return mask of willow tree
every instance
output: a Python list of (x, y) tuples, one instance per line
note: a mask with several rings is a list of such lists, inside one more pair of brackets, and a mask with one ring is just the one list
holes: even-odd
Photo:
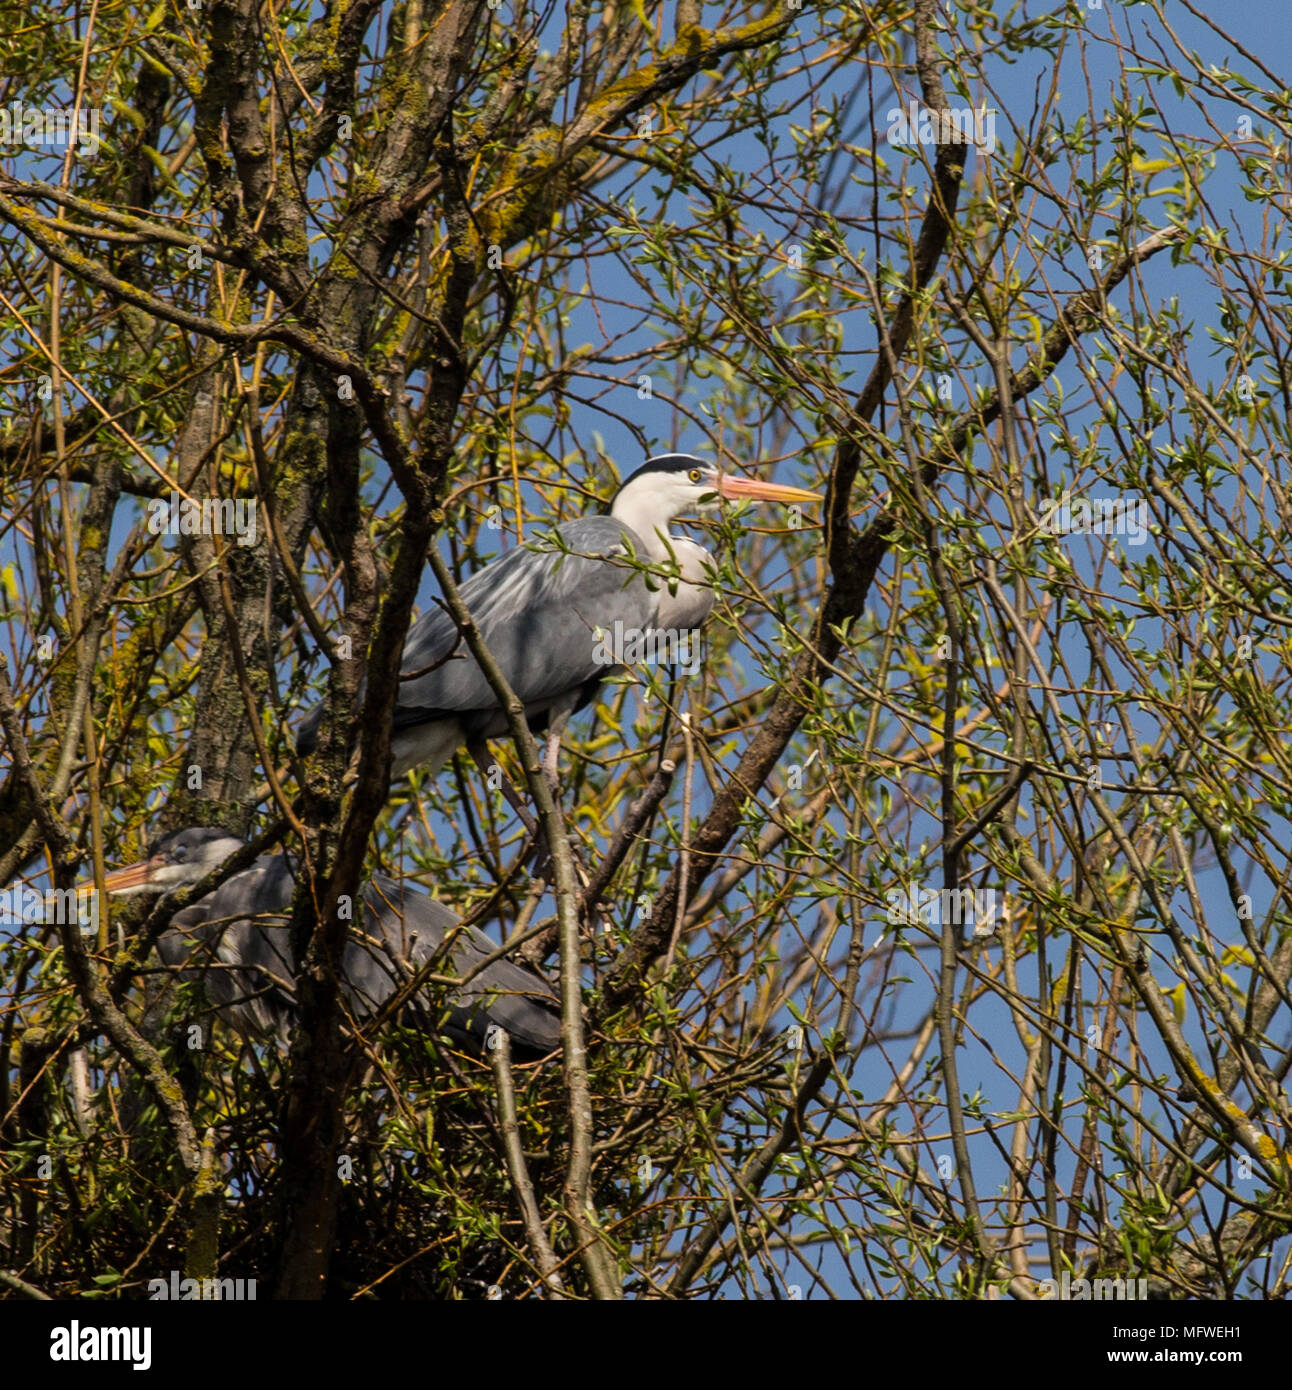
[[(1182, 1294), (1280, 1295), (1289, 1219), (1287, 796), (1287, 524), (1286, 83), (1211, 20), (1072, 3), (1032, 17), (975, 4), (812, 5), (383, 3), (48, 6), (5, 34), (4, 223), (4, 625), (0, 881), (70, 888), (168, 827), (216, 823), (298, 858), (296, 1023), (289, 1051), (239, 1036), (149, 954), (172, 910), (98, 903), (97, 929), (22, 919), (4, 935), (2, 1279), (11, 1290), (142, 1295), (168, 1274), (251, 1279), (283, 1296), (1047, 1296), (1065, 1273)], [(457, 578), (604, 498), (641, 457), (676, 447), (820, 488), (820, 516), (722, 518), (711, 540), (719, 598), (697, 671), (631, 666), (574, 723), (554, 800), (522, 724), (494, 764), (388, 786), (402, 640), (418, 604), (455, 603)], [(564, 1055), (546, 1066), (470, 1057), (391, 1018), (356, 1028), (336, 987), (351, 901), (374, 864), (409, 874), (561, 979)], [(296, 757), (292, 726), (313, 700), (327, 702), (318, 753)], [(536, 803), (545, 854), (497, 789), (502, 771)], [(238, 535), (208, 523), (219, 504), (248, 504)]]

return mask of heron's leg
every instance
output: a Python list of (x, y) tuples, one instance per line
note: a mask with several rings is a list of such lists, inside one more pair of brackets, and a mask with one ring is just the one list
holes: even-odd
[(540, 832), (537, 823), (529, 811), (520, 795), (500, 765), (489, 758), (486, 743), (482, 740), (468, 742), (468, 751), (488, 782), (496, 772), (500, 780), (500, 789), (531, 836), (537, 840)]
[(533, 874), (539, 878), (551, 878), (551, 857), (544, 832), (540, 828), (518, 792), (506, 774), (488, 755), (486, 744), (482, 740), (468, 743), (468, 750), (487, 781), (496, 770), (500, 780), (500, 789), (524, 825), (533, 844)]
[(558, 728), (555, 720), (550, 728), (542, 763), (543, 769), (554, 796), (559, 790), (559, 754), (563, 730)]
[(563, 698), (552, 706), (549, 712), (548, 738), (543, 761), (543, 768), (554, 796), (559, 793), (559, 757), (562, 738), (573, 712), (577, 698), (577, 693)]

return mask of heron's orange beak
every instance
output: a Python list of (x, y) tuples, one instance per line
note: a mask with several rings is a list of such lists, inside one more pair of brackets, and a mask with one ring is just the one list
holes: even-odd
[(787, 503), (804, 502), (820, 502), (824, 500), (820, 495), (804, 489), (755, 479), (750, 479), (724, 474), (718, 478), (718, 492), (723, 498), (733, 500), (750, 500)]
[[(119, 869), (104, 876), (104, 890), (109, 893), (118, 893), (146, 886), (151, 882), (153, 873), (162, 864), (160, 860), (149, 859)], [(93, 887), (93, 881), (86, 886)]]

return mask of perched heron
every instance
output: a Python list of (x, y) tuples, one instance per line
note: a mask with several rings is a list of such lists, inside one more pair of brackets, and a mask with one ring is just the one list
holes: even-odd
[[(620, 486), (606, 513), (561, 523), (543, 549), (518, 547), (486, 565), (462, 584), (460, 592), (484, 643), (525, 708), (531, 728), (549, 730), (547, 769), (553, 780), (559, 739), (570, 716), (591, 701), (600, 682), (621, 667), (615, 638), (655, 651), (670, 638), (699, 628), (716, 600), (705, 571), (714, 565), (708, 551), (689, 539), (670, 534), (669, 524), (684, 512), (714, 510), (725, 499), (819, 503), (819, 495), (799, 488), (728, 475), (692, 455), (668, 454), (651, 458)], [(506, 715), (448, 612), (434, 607), (412, 625), (403, 649), (401, 685), (393, 719), (392, 778), (422, 764), (437, 773), (462, 744), (473, 745), (508, 732)], [(302, 722), (296, 746), (303, 755), (314, 750), (323, 707), (319, 705)]]
[[(285, 1032), (295, 1013), (295, 971), (288, 930), (297, 867), (286, 854), (270, 854), (230, 878), (215, 891), (175, 914), (156, 944), (164, 963), (202, 976), (207, 993), (225, 1018), (253, 1037)], [(341, 963), (341, 990), (351, 1012), (361, 1020), (373, 1014), (453, 936), (439, 971), (465, 977), (497, 948), (492, 941), (425, 893), (409, 890), (388, 877), (374, 874), (362, 892), (363, 920), (354, 924)], [(559, 1000), (549, 984), (533, 971), (507, 960), (496, 960), (448, 997), (440, 1030), (453, 1041), (479, 1052), (491, 1024), (507, 1030), (517, 1057), (543, 1056), (560, 1046)], [(198, 882), (243, 847), (243, 841), (218, 827), (191, 827), (161, 837), (144, 860), (107, 876), (104, 887), (113, 894), (166, 893)]]

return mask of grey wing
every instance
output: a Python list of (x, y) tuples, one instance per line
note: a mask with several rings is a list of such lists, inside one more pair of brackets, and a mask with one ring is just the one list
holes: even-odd
[(159, 935), (156, 944), (158, 954), (166, 965), (176, 969), (185, 966), (194, 952), (205, 938), (200, 929), (209, 915), (210, 896), (173, 915), (168, 928)]
[(169, 928), (158, 940), (158, 952), (169, 965), (186, 967), (186, 975), (200, 977), (209, 999), (238, 1027), (258, 1035), (282, 1030), (291, 1011), (295, 974), (288, 954), (287, 917), (294, 888), (290, 870), (283, 856), (266, 856), (222, 885), (217, 891), (173, 916)]
[(449, 908), (426, 897), (429, 909), (418, 912), (415, 893), (403, 891), (400, 885), (378, 874), (363, 889), (364, 916), (362, 926), (352, 933), (346, 945), (343, 973), (347, 1001), (358, 1018), (364, 1018), (379, 1010), (408, 979), (419, 962), (424, 961), (443, 940), (445, 934), (458, 920)]
[(297, 729), (296, 748), (298, 754), (304, 756), (313, 753), (317, 746), (318, 731), (323, 717), (324, 705), (320, 703), (311, 707)]
[[(452, 933), (453, 939), (448, 958), (437, 964), (437, 973), (465, 976), (496, 949), (495, 943), (473, 927), (462, 927), (455, 912), (424, 893), (408, 889), (378, 874), (365, 892), (368, 932), (381, 946), (352, 941), (346, 957), (346, 979), (358, 992), (364, 1013), (390, 997), (397, 985), (408, 978), (408, 970), (428, 963)], [(450, 996), (443, 1030), (457, 1040), (478, 1047), (485, 1043), (490, 1023), (503, 1027), (521, 1052), (544, 1055), (560, 1045), (559, 999), (549, 983), (534, 972), (507, 960), (498, 960)]]
[[(486, 1043), (489, 1025), (498, 1025), (506, 1031), (519, 1052), (543, 1054), (553, 1051), (561, 1045), (560, 1000), (550, 984), (537, 973), (506, 959), (494, 961), (450, 998), (456, 1010), (450, 1021), (466, 1031), (473, 1040)], [(452, 949), (454, 973), (464, 978), (497, 948), (495, 943), (472, 927), (460, 933)]]
[[(460, 591), (483, 639), (518, 696), (527, 705), (544, 703), (606, 673), (607, 663), (596, 658), (600, 632), (613, 633), (615, 624), (643, 631), (652, 625), (658, 598), (641, 571), (625, 561), (631, 552), (645, 559), (645, 546), (630, 528), (607, 516), (569, 521), (556, 529), (562, 548), (555, 548), (549, 539), (542, 550), (519, 547), (479, 571), (464, 583)], [(438, 607), (424, 615), (410, 630), (403, 654), (403, 671), (410, 672), (442, 662), (435, 670), (403, 683), (395, 717), (395, 728), (497, 706), (496, 697), (448, 615)]]

